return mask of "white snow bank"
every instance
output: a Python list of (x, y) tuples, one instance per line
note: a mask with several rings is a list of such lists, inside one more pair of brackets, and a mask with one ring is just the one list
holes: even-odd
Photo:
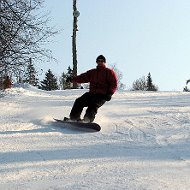
[(0, 97), (0, 164), (0, 189), (38, 190), (49, 189), (68, 189), (72, 190), (77, 189), (107, 190), (124, 189), (136, 190), (149, 189), (173, 189), (190, 189), (189, 175), (190, 171), (190, 94), (182, 92), (118, 92), (114, 95), (112, 100), (100, 108), (95, 121), (101, 125), (102, 129), (100, 132), (92, 133), (72, 129), (56, 123), (52, 118), (62, 118), (68, 115), (75, 99), (79, 96), (83, 94), (86, 90), (77, 90), (55, 91), (48, 92), (40, 90), (30, 86), (20, 86), (4, 91)]

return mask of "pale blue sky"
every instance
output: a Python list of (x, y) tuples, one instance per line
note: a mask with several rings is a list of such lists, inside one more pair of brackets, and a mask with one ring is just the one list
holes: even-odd
[[(150, 71), (153, 81), (158, 86), (160, 91), (167, 91), (177, 90), (182, 91), (185, 84), (186, 80), (190, 78), (190, 0), (77, 0), (77, 7), (80, 12), (78, 20), (77, 47), (79, 74), (97, 66), (95, 60), (99, 54), (105, 55), (108, 64), (115, 64), (123, 74), (123, 83), (126, 85), (127, 89), (131, 87), (133, 82), (137, 79), (143, 76), (147, 76)], [(43, 66), (45, 72), (49, 67), (56, 75), (60, 75), (64, 71), (66, 71), (68, 66), (72, 64), (72, 31), (73, 27), (72, 6), (73, 0), (45, 0), (45, 9), (50, 10), (52, 19), (51, 24), (64, 30), (58, 36), (53, 39), (55, 42), (49, 45), (53, 52), (54, 57), (59, 61), (51, 65)]]

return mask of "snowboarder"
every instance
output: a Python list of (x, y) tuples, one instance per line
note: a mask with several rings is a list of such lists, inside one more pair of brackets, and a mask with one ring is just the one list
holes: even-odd
[(84, 107), (87, 107), (86, 113), (85, 113), (83, 121), (86, 122), (93, 122), (97, 113), (98, 108), (100, 108), (106, 101), (110, 101), (117, 88), (117, 78), (115, 73), (113, 70), (106, 67), (106, 59), (103, 55), (99, 55), (96, 59), (97, 67), (88, 71), (77, 76), (72, 78), (70, 76), (67, 80), (67, 82), (86, 83), (90, 82), (90, 85), (89, 92), (87, 92), (80, 97), (76, 99), (70, 113), (70, 120), (80, 121), (81, 120), (80, 116)]
[(5, 89), (13, 87), (12, 86), (12, 82), (10, 78), (8, 77), (10, 76), (6, 76), (5, 80), (3, 82), (3, 88)]

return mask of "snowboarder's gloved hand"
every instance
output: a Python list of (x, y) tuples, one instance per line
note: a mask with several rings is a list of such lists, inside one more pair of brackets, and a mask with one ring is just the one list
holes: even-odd
[(68, 78), (67, 76), (66, 82), (69, 82), (67, 83), (72, 82), (73, 78), (74, 77), (69, 76)]
[(107, 94), (106, 93), (105, 98), (106, 101), (110, 101), (112, 97), (112, 94)]

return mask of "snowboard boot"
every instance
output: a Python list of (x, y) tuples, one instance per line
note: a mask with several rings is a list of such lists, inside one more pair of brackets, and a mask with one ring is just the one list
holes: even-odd
[(82, 121), (85, 123), (91, 123), (92, 122), (88, 117), (84, 117), (84, 119)]
[(82, 120), (80, 119), (73, 119), (65, 117), (64, 118), (63, 120), (65, 121), (72, 122), (82, 122)]

